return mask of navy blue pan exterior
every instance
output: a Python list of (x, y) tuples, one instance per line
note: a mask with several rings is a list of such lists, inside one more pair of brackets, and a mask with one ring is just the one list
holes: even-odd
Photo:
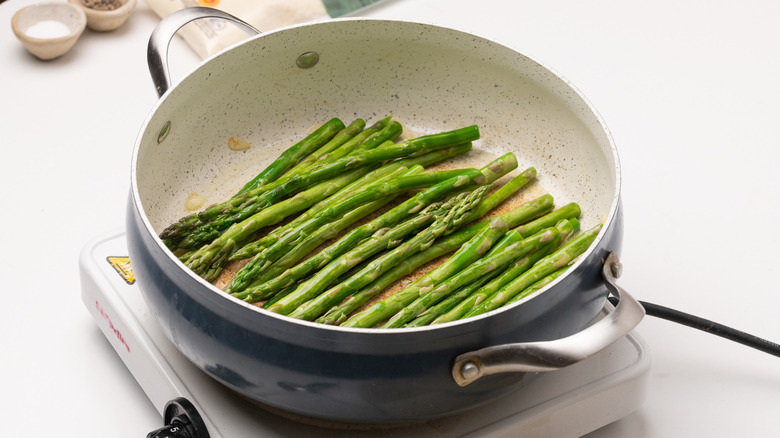
[(507, 343), (557, 339), (580, 331), (592, 321), (603, 307), (607, 293), (601, 277), (602, 261), (610, 251), (620, 252), (622, 221), (619, 212), (594, 249), (579, 267), (552, 288), (523, 304), (474, 319), (467, 323), (427, 328), (390, 330), (350, 330), (302, 322), (256, 309), (215, 293), (170, 259), (142, 223), (140, 214), (131, 197), (127, 221), (128, 246), (138, 284), (164, 331), (180, 351), (201, 369), (236, 392), (264, 404), (304, 416), (350, 423), (390, 423), (415, 421), (451, 415), (487, 403), (518, 389), (535, 375), (531, 373), (512, 373), (489, 376), (465, 387), (458, 386), (450, 374), (455, 356), (480, 348)]
[[(583, 97), (564, 80), (539, 63), (507, 47), (473, 35), (433, 25), (384, 20), (346, 19), (289, 28), (250, 39), (208, 60), (164, 94), (142, 128), (133, 158), (132, 185), (127, 211), (127, 244), (138, 285), (168, 339), (195, 365), (232, 390), (259, 403), (299, 415), (347, 423), (393, 423), (417, 421), (450, 415), (485, 404), (521, 388), (535, 373), (505, 373), (486, 376), (467, 386), (459, 386), (451, 376), (455, 357), (485, 347), (520, 342), (550, 340), (576, 333), (589, 325), (604, 307), (607, 293), (602, 276), (602, 261), (611, 252), (621, 253), (623, 225), (620, 198), (620, 172), (615, 147), (602, 121)], [(339, 114), (393, 115), (413, 127), (443, 130), (477, 123), (486, 141), (474, 146), (491, 154), (514, 150), (522, 163), (538, 167), (540, 184), (559, 200), (577, 200), (583, 207), (583, 229), (601, 223), (605, 224), (591, 249), (563, 276), (530, 299), (465, 321), (412, 329), (348, 329), (304, 322), (268, 312), (229, 296), (190, 272), (163, 244), (156, 233), (181, 210), (164, 211), (186, 188), (199, 187), (212, 199), (223, 199), (230, 191), (210, 193), (196, 178), (219, 180), (221, 169), (236, 168), (241, 162), (217, 163), (223, 155), (212, 146), (232, 135), (250, 139), (261, 136), (254, 127), (259, 119), (280, 145), (300, 132), (301, 126)], [(320, 53), (319, 64), (303, 71), (294, 66), (295, 55), (311, 51)], [(364, 81), (354, 90), (340, 83), (346, 74)]]

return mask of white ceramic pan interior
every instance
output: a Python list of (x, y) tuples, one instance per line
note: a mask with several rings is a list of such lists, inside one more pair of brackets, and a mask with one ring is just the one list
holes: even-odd
[[(370, 123), (392, 114), (414, 134), (427, 134), (478, 124), (482, 136), (464, 161), (456, 165), (478, 167), (508, 150), (517, 154), (519, 171), (532, 165), (538, 170), (538, 181), (523, 191), (524, 201), (550, 192), (559, 207), (573, 200), (581, 205), (583, 230), (612, 218), (618, 201), (620, 174), (615, 147), (601, 119), (585, 99), (569, 83), (541, 64), (496, 42), (454, 30), (425, 24), (361, 19), (348, 19), (284, 29), (251, 39), (208, 60), (163, 96), (142, 128), (133, 169), (133, 184), (150, 224), (156, 232), (190, 212), (184, 208), (186, 198), (194, 192), (206, 197), (206, 205), (226, 200), (286, 148), (329, 119), (337, 116), (347, 124), (359, 116)], [(313, 51), (320, 55), (317, 65), (306, 69), (296, 66), (298, 56)], [(233, 151), (227, 145), (231, 136), (252, 144), (247, 151)], [(160, 133), (169, 122), (167, 133), (159, 142)]]

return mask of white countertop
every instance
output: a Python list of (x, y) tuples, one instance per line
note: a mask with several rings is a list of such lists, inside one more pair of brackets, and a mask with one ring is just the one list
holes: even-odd
[[(492, 38), (536, 58), (573, 82), (591, 101), (609, 125), (621, 155), (626, 229), (622, 259), (626, 269), (620, 283), (638, 298), (692, 313), (780, 342), (778, 269), (780, 233), (760, 227), (779, 217), (780, 103), (780, 3), (769, 1), (720, 2), (663, 0), (628, 4), (618, 1), (549, 1), (388, 0), (365, 11), (365, 15), (436, 22)], [(157, 99), (146, 66), (146, 42), (158, 19), (143, 1), (125, 26), (108, 34), (86, 31), (68, 56), (45, 63), (30, 56), (12, 34), (10, 21), (14, 12), (32, 0), (9, 0), (0, 4), (0, 154), (0, 193), (3, 231), (0, 273), (3, 282), (0, 321), (0, 399), (3, 436), (57, 436), (141, 437), (161, 425), (161, 418), (107, 342), (80, 300), (78, 254), (85, 243), (97, 235), (123, 227), (131, 150), (140, 126)], [(647, 317), (637, 329), (651, 349), (653, 360), (648, 398), (639, 411), (591, 435), (595, 437), (772, 436), (780, 429), (780, 359), (694, 330)], [(170, 49), (175, 79), (197, 64), (197, 59), (185, 44), (176, 40)]]

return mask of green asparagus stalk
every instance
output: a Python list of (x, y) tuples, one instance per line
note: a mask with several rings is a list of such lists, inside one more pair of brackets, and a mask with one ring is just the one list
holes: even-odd
[(387, 141), (394, 140), (399, 137), (403, 130), (402, 126), (399, 122), (393, 121), (380, 130), (367, 138), (356, 147), (349, 155), (381, 146)]
[[(460, 296), (464, 298), (473, 291), (481, 287), (494, 277), (500, 273), (501, 269), (497, 269), (484, 276), (461, 288), (444, 301), (452, 300), (454, 296)], [(440, 310), (434, 315), (428, 315), (442, 307), (442, 303), (438, 303), (432, 308), (425, 311), (412, 321), (404, 326), (407, 327), (415, 327), (425, 325), (431, 321), (437, 316), (445, 312), (447, 310)], [(488, 251), (485, 257), (489, 257), (505, 249), (510, 245), (515, 243), (516, 239), (508, 232)], [(447, 308), (454, 306), (458, 302), (455, 302)]]
[(318, 162), (322, 160), (327, 159), (332, 152), (338, 149), (350, 140), (362, 132), (365, 127), (366, 122), (362, 119), (358, 118), (341, 130), (329, 141), (312, 153), (298, 161), (290, 170), (285, 173), (286, 176), (302, 173), (308, 170)]
[[(442, 182), (417, 194), (368, 224), (364, 225), (353, 230), (337, 242), (306, 261), (279, 274), (275, 273), (273, 277), (267, 276), (261, 280), (256, 279), (246, 290), (232, 293), (238, 298), (250, 301), (259, 301), (271, 296), (280, 288), (289, 285), (315, 270), (320, 268), (335, 258), (354, 247), (359, 242), (373, 233), (382, 228), (394, 225), (404, 217), (419, 210), (435, 200), (457, 189), (461, 189), (469, 185), (465, 179), (458, 178)], [(491, 162), (477, 174), (472, 179), (479, 179), (483, 184), (492, 183), (495, 179), (512, 170), (516, 167), (516, 158), (511, 154), (506, 154)], [(476, 211), (485, 212), (483, 204), (496, 205), (495, 197), (508, 196), (506, 191), (498, 191), (479, 204)], [(469, 220), (473, 220), (476, 216), (472, 215)], [(486, 168), (491, 171), (483, 173)]]
[[(264, 272), (258, 275), (252, 282), (256, 284), (262, 284), (271, 281), (300, 260), (322, 241), (332, 238), (335, 233), (343, 227), (341, 223), (353, 222), (346, 217), (356, 215), (352, 212), (345, 214), (345, 217), (338, 221), (332, 224), (337, 230), (330, 230), (330, 227), (324, 227), (315, 233), (301, 244), (285, 254), (282, 258), (271, 266)], [(504, 163), (505, 172), (511, 170), (515, 165), (515, 161), (513, 156), (509, 157), (501, 157), (499, 162)], [(457, 149), (452, 151), (456, 153), (460, 153)], [(496, 197), (495, 194), (490, 196)], [(363, 209), (361, 206), (358, 210)], [(493, 166), (494, 170), (497, 167)], [(437, 256), (430, 256), (434, 258)], [(412, 159), (406, 159), (405, 161)]]
[[(358, 221), (370, 214), (383, 207), (393, 200), (395, 196), (391, 195), (363, 205), (356, 208), (346, 213), (341, 217), (330, 224), (326, 227), (322, 227), (310, 235), (305, 238), (276, 261), (259, 272), (253, 279), (253, 283), (261, 283), (272, 279), (293, 266), (325, 242), (336, 237), (341, 232)], [(227, 288), (225, 291), (229, 293), (234, 292)]]
[(255, 234), (261, 228), (279, 223), (286, 217), (304, 210), (310, 207), (317, 202), (331, 195), (364, 174), (367, 169), (358, 169), (314, 186), (268, 208), (239, 223), (233, 225), (211, 243), (203, 246), (193, 252), (186, 260), (182, 260), (188, 267), (208, 281), (214, 281), (220, 273), (224, 265), (233, 252)]
[[(392, 115), (379, 120), (350, 139), (333, 151), (326, 157), (322, 157), (313, 165), (317, 165), (324, 161), (334, 161), (343, 157), (351, 153), (365, 141), (384, 129), (391, 123)], [(394, 138), (387, 138), (387, 140), (391, 140)]]
[[(268, 310), (283, 314), (288, 314), (307, 301), (319, 295), (337, 278), (356, 265), (383, 250), (398, 247), (407, 236), (424, 226), (431, 224), (426, 231), (418, 235), (417, 239), (411, 239), (407, 245), (400, 245), (402, 255), (404, 251), (419, 250), (421, 246), (431, 242), (464, 216), (469, 206), (473, 206), (479, 199), (469, 203), (470, 197), (454, 199), (450, 202), (432, 204), (415, 217), (387, 231), (380, 231), (363, 243), (331, 262), (314, 275), (311, 279), (300, 286), (295, 291), (272, 306)], [(466, 210), (462, 212), (458, 207), (465, 204)], [(418, 237), (423, 235), (428, 241)]]
[(515, 225), (512, 220), (514, 211), (510, 211), (491, 220), (490, 225), (475, 236), (450, 258), (437, 268), (423, 276), (393, 296), (366, 309), (352, 316), (340, 325), (346, 327), (369, 328), (387, 319), (415, 300), (419, 296), (429, 291), (437, 285), (475, 261), (490, 248), (497, 239), (506, 233), (507, 229)]
[[(395, 267), (378, 278), (375, 282), (348, 298), (340, 304), (334, 307), (316, 321), (325, 324), (341, 324), (347, 319), (349, 315), (394, 282), (426, 263), (457, 250), (474, 237), (489, 226), (491, 220), (484, 220), (467, 228), (435, 241), (431, 247), (402, 261)], [(545, 213), (553, 208), (553, 197), (549, 195), (544, 195), (497, 217), (512, 227), (515, 227)], [(490, 198), (498, 194), (508, 196), (505, 192), (497, 191), (482, 202), (492, 205), (499, 204)], [(481, 204), (476, 210), (482, 211)]]
[[(547, 244), (561, 241), (561, 229), (557, 227), (551, 227), (522, 240), (521, 235), (514, 230), (510, 231), (510, 235), (516, 235), (517, 242), (511, 244), (501, 251), (491, 256), (483, 257), (456, 274), (439, 283), (436, 287), (417, 298), (390, 318), (381, 328), (399, 328), (416, 317), (425, 310), (443, 299), (461, 287), (506, 266), (518, 258), (540, 249)], [(578, 222), (564, 221), (561, 228), (566, 227), (566, 231), (572, 232), (579, 226)]]
[(494, 271), (487, 275), (479, 279), (460, 288), (449, 296), (421, 313), (415, 318), (403, 326), (405, 327), (419, 327), (429, 325), (438, 317), (445, 314), (451, 310), (457, 305), (480, 290), (484, 286), (504, 271), (499, 269)]
[[(415, 168), (419, 166), (426, 167), (466, 153), (471, 150), (472, 144), (468, 142), (462, 144), (434, 151), (415, 157), (405, 158), (391, 162), (368, 174), (349, 185), (337, 193), (315, 205), (301, 214), (284, 226), (276, 228), (261, 238), (245, 245), (237, 251), (230, 259), (235, 260), (240, 260), (253, 257), (278, 240), (288, 232), (338, 201), (356, 193), (359, 189), (363, 189), (369, 185), (384, 181), (398, 175), (398, 169)], [(288, 263), (287, 267), (292, 266)]]
[(391, 179), (423, 172), (422, 166), (416, 166), (408, 168), (402, 166), (394, 167), (387, 165), (371, 172), (352, 183), (335, 194), (321, 201), (294, 218), (294, 219), (283, 225), (275, 228), (262, 237), (245, 245), (232, 256), (230, 260), (240, 260), (254, 257), (275, 243), (320, 212), (356, 193), (360, 189), (370, 185), (382, 183)]
[(521, 293), (532, 284), (555, 271), (569, 264), (586, 250), (595, 239), (602, 226), (600, 225), (584, 232), (555, 252), (539, 261), (530, 269), (497, 291), (486, 300), (466, 314), (464, 319), (494, 310), (505, 304), (516, 296), (525, 297)]
[[(269, 267), (292, 248), (304, 243), (309, 245), (313, 242), (306, 242), (310, 234), (315, 233), (320, 227), (333, 228), (336, 224), (332, 222), (347, 212), (350, 207), (350, 203), (344, 202), (325, 209), (315, 216), (286, 233), (277, 241), (256, 256), (236, 274), (226, 291), (228, 292), (241, 291), (262, 272)], [(430, 171), (415, 175), (422, 181), (423, 177), (428, 181), (419, 184), (433, 185), (449, 179), (476, 174), (477, 169), (458, 169), (449, 171)]]
[(488, 227), (483, 229), (450, 258), (437, 268), (419, 278), (403, 289), (387, 299), (376, 304), (354, 315), (340, 325), (346, 327), (369, 328), (390, 317), (421, 295), (427, 292), (446, 279), (460, 271), (481, 257), (500, 238), (508, 231), (508, 224), (498, 217), (491, 220)]
[[(415, 213), (434, 201), (450, 193), (471, 183), (473, 179), (483, 175), (480, 171), (470, 176), (462, 176), (444, 181), (418, 193), (374, 220), (354, 229), (335, 243), (304, 262), (288, 270), (269, 281), (259, 284), (253, 283), (243, 291), (232, 293), (235, 297), (252, 302), (266, 299), (278, 290), (298, 281), (302, 277), (324, 266), (332, 260), (353, 248), (364, 239), (381, 229), (396, 224), (409, 214)], [(361, 197), (370, 197), (361, 203), (409, 189), (407, 180), (414, 177), (404, 178), (375, 187), (369, 187), (365, 190), (343, 201), (345, 203), (350, 203)], [(383, 187), (393, 187), (398, 186), (394, 191), (384, 190)]]
[[(320, 201), (285, 224), (268, 231), (265, 236), (246, 244), (233, 255), (230, 259), (237, 260), (253, 257), (271, 245), (289, 232), (338, 201), (352, 195), (368, 186), (387, 180), (391, 174), (398, 176), (397, 172), (403, 166), (394, 164), (405, 160), (395, 160), (370, 171), (359, 179), (351, 183), (333, 195)], [(421, 165), (412, 173), (418, 173), (424, 171)], [(389, 140), (386, 144), (394, 144)]]
[[(301, 186), (309, 185), (306, 190), (323, 185), (330, 187), (331, 180), (338, 182), (337, 192), (346, 186), (340, 182), (339, 174), (326, 178), (320, 176), (312, 179), (305, 183), (295, 184), (299, 180), (293, 179), (287, 184), (253, 198), (235, 208), (224, 209), (223, 213), (204, 222), (192, 230), (182, 239), (176, 243), (176, 248), (189, 250), (203, 247), (216, 239), (229, 227), (262, 212), (266, 208), (282, 200), (290, 200), (289, 195), (302, 192)], [(345, 170), (358, 178), (350, 178), (349, 185), (368, 174), (380, 165), (377, 163), (368, 163), (364, 166), (359, 166), (352, 172)], [(333, 195), (333, 190), (328, 190), (325, 197), (317, 196), (317, 203)], [(306, 177), (307, 173), (295, 177)]]
[(201, 213), (188, 216), (165, 229), (160, 236), (170, 248), (193, 249), (215, 239), (220, 233), (231, 225), (247, 219), (283, 198), (314, 184), (334, 177), (346, 171), (392, 159), (424, 153), (450, 145), (475, 140), (480, 136), (476, 125), (456, 130), (412, 139), (401, 144), (362, 151), (321, 166), (316, 166), (307, 172), (293, 176), (282, 184), (257, 196), (261, 188), (251, 190), (226, 202), (210, 208)]
[(333, 118), (299, 142), (289, 148), (264, 170), (254, 178), (247, 183), (236, 195), (239, 195), (276, 179), (298, 161), (326, 143), (340, 130), (346, 127), (338, 118)]
[[(478, 210), (474, 213), (476, 217), (481, 217), (489, 211), (493, 210), (497, 205), (503, 202), (512, 195), (528, 184), (528, 183), (536, 178), (537, 172), (535, 168), (529, 167), (522, 172), (517, 176), (513, 178), (498, 189), (479, 206)], [(516, 161), (516, 157), (510, 153), (504, 155), (494, 162), (495, 163), (505, 159), (512, 159)], [(499, 172), (498, 167), (491, 165), (491, 172), (498, 176)]]
[(272, 190), (281, 185), (286, 183), (298, 174), (319, 169), (335, 162), (342, 158), (355, 154), (359, 150), (368, 150), (381, 146), (394, 145), (392, 140), (398, 137), (403, 130), (399, 122), (390, 122), (391, 117), (387, 117), (374, 124), (369, 128), (359, 133), (345, 142), (326, 156), (309, 165), (296, 166), (295, 171), (291, 171), (275, 180), (257, 188), (256, 192), (263, 193)]
[(337, 201), (352, 195), (364, 189), (368, 186), (387, 179), (389, 174), (396, 172), (399, 168), (406, 168), (410, 169), (418, 167), (425, 167), (465, 154), (471, 150), (472, 146), (472, 142), (468, 142), (441, 149), (435, 150), (421, 155), (408, 157), (392, 161), (373, 171), (361, 179), (351, 184), (337, 194), (308, 210), (297, 218), (292, 226), (296, 226), (314, 216)]
[[(556, 247), (572, 233), (579, 230), (579, 222), (573, 218), (569, 224), (564, 220), (556, 226), (560, 233), (555, 241), (542, 244), (540, 249), (531, 252), (531, 254), (520, 257), (505, 268), (498, 268), (470, 283), (461, 287), (437, 303), (428, 306), (403, 327), (416, 327), (430, 324), (436, 318), (447, 313), (457, 305), (471, 296), (482, 292), (492, 287), (497, 288), (496, 284), (502, 280), (492, 281), (500, 275), (508, 281), (519, 273), (516, 268), (520, 264), (526, 263), (530, 260), (537, 261)], [(503, 237), (483, 258), (490, 258), (503, 251), (523, 237), (515, 229)], [(414, 302), (409, 306), (415, 306)], [(487, 283), (487, 287), (483, 288)]]
[(561, 220), (575, 218), (581, 216), (581, 207), (576, 203), (569, 203), (535, 220), (516, 228), (519, 233), (524, 236), (529, 236), (538, 232), (543, 229), (557, 225)]
[(452, 305), (445, 304), (441, 307), (450, 307), (440, 312), (431, 323), (436, 324), (457, 320), (496, 291), (530, 268), (535, 263), (555, 250), (561, 242), (565, 240), (574, 233), (578, 232), (580, 227), (579, 221), (572, 219), (562, 219), (555, 227), (560, 231), (560, 239), (543, 246), (539, 249), (514, 261), (507, 269), (496, 278), (491, 280), (486, 286), (472, 292), (458, 299), (453, 298)]
[[(270, 298), (260, 306), (264, 309), (267, 309), (273, 305), (285, 296), (293, 292), (298, 286), (298, 284), (294, 284), (283, 289)], [(365, 267), (371, 260), (366, 260), (357, 265), (346, 273), (339, 277), (338, 281), (342, 281), (345, 279), (350, 277)], [(312, 277), (308, 277), (302, 281), (307, 281)]]
[[(442, 307), (447, 307), (441, 313), (435, 316), (433, 320), (428, 321), (431, 325), (454, 321), (460, 319), (468, 312), (482, 302), (489, 296), (501, 287), (532, 267), (535, 263), (551, 253), (556, 248), (552, 243), (542, 248), (513, 262), (506, 270), (483, 287), (471, 290), (467, 295), (458, 298), (454, 298), (452, 303), (441, 302)], [(425, 317), (420, 323), (425, 321)]]
[[(218, 204), (198, 213), (192, 214), (181, 219), (164, 230), (160, 236), (171, 250), (175, 250), (182, 239), (192, 230), (215, 218), (224, 212), (226, 208), (234, 208), (239, 207), (245, 203), (247, 198), (236, 195), (225, 203)], [(386, 127), (390, 120), (390, 117), (383, 119), (356, 135), (333, 151), (326, 157), (309, 167), (320, 166), (334, 161), (350, 153), (368, 137)], [(279, 178), (251, 190), (251, 196), (246, 196), (249, 198), (260, 195), (289, 180), (291, 176), (284, 175)], [(296, 171), (291, 174), (303, 173), (304, 169), (296, 166)], [(193, 249), (199, 244), (192, 244)]]
[(292, 292), (296, 289), (297, 285), (292, 285), (280, 291), (270, 299), (264, 303), (261, 307), (265, 309), (275, 304), (279, 300)]
[[(350, 154), (366, 140), (374, 136), (388, 126), (392, 117), (387, 117), (378, 121), (369, 127), (359, 132), (344, 142), (333, 150), (329, 152), (318, 155), (314, 161), (307, 160), (307, 163), (302, 162), (297, 165), (289, 172), (276, 180), (258, 188), (261, 193), (272, 189), (285, 182), (293, 176), (333, 162)], [(336, 142), (336, 136), (334, 139), (320, 149), (332, 146), (331, 143)], [(344, 130), (350, 130), (344, 134), (346, 135), (351, 131), (349, 126)]]
[(542, 279), (534, 283), (510, 300), (507, 304), (510, 304), (520, 300), (537, 292), (552, 282), (566, 272), (572, 265), (567, 265), (542, 278)]
[(379, 276), (389, 270), (399, 262), (430, 247), (436, 238), (462, 225), (462, 221), (468, 217), (467, 213), (476, 206), (485, 195), (490, 186), (481, 186), (473, 191), (456, 195), (451, 202), (455, 206), (442, 208), (443, 212), (430, 226), (412, 238), (383, 255), (370, 262), (367, 266), (353, 276), (302, 304), (288, 315), (298, 319), (313, 320), (321, 315), (348, 296), (371, 283)]

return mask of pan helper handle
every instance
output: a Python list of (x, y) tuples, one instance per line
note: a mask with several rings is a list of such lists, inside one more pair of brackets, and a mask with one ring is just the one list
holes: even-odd
[(261, 33), (256, 28), (232, 15), (217, 9), (205, 7), (189, 7), (173, 12), (162, 20), (153, 31), (148, 44), (147, 53), (147, 62), (158, 96), (161, 97), (171, 86), (168, 64), (168, 49), (170, 42), (178, 31), (185, 25), (195, 20), (209, 18), (219, 18), (231, 21), (250, 35), (255, 35)]
[(459, 386), (465, 386), (486, 375), (509, 372), (537, 372), (557, 370), (581, 361), (599, 352), (628, 334), (631, 330), (637, 326), (644, 316), (645, 312), (641, 304), (615, 283), (620, 274), (622, 267), (615, 252), (611, 252), (604, 264), (602, 271), (607, 290), (619, 299), (617, 306), (608, 314), (591, 326), (573, 335), (560, 339), (548, 341), (506, 344), (488, 347), (461, 355), (456, 358), (452, 371), (453, 378)]

